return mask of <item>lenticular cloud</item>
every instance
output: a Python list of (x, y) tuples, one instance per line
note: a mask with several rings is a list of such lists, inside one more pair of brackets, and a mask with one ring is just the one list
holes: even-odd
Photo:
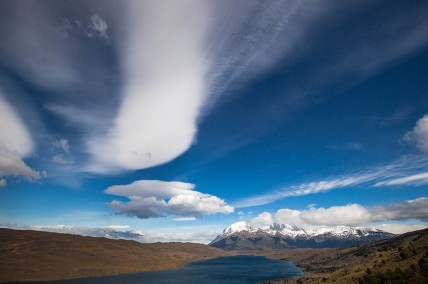
[(170, 182), (157, 180), (139, 180), (127, 185), (117, 185), (111, 186), (104, 191), (105, 193), (118, 196), (127, 197), (129, 201), (125, 202), (114, 200), (109, 204), (115, 213), (145, 219), (145, 218), (164, 217), (168, 215), (184, 216), (188, 216), (201, 219), (203, 215), (210, 215), (219, 213), (226, 214), (234, 212), (234, 208), (221, 199), (215, 196), (195, 191), (195, 184), (174, 181)]
[[(208, 18), (207, 5), (204, 1), (171, 1), (168, 6), (164, 2), (151, 1), (147, 2), (129, 2), (128, 34), (119, 48), (125, 80), (123, 90), (123, 100), (113, 126), (104, 137), (94, 139), (89, 143), (90, 152), (95, 156), (96, 164), (102, 172), (104, 165), (114, 165), (124, 169), (140, 169), (158, 165), (167, 162), (181, 154), (189, 148), (196, 132), (196, 121), (206, 96), (204, 81), (209, 65), (203, 53)], [(189, 6), (193, 10), (190, 14)]]

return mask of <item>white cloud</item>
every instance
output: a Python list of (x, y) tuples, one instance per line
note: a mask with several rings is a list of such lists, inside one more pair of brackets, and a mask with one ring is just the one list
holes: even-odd
[(3, 98), (0, 89), (0, 111), (1, 115), (0, 126), (0, 173), (1, 187), (5, 187), (7, 184), (5, 177), (22, 177), (30, 181), (35, 181), (41, 179), (41, 174), (38, 172), (30, 168), (22, 159), (32, 153), (33, 147), (31, 136), (25, 125), (12, 106), (5, 100)]
[(168, 182), (157, 180), (139, 180), (127, 185), (115, 185), (108, 187), (104, 192), (113, 195), (129, 197), (129, 196), (140, 197), (154, 197), (158, 199), (163, 199), (178, 195), (189, 195), (187, 194), (203, 196), (203, 194), (194, 190), (195, 184), (174, 181)]
[(131, 227), (128, 225), (110, 225), (108, 226), (107, 227), (107, 228), (114, 229), (127, 229)]
[(70, 147), (69, 141), (65, 138), (61, 138), (61, 139), (54, 141), (52, 147), (52, 151), (57, 154), (55, 154), (52, 158), (52, 162), (53, 162), (60, 165), (70, 165), (74, 164), (74, 160), (71, 158)]
[(136, 198), (131, 196), (128, 198), (132, 201), (127, 202), (123, 202), (114, 200), (109, 204), (110, 206), (116, 214), (124, 214), (131, 217), (136, 217), (144, 219), (146, 218), (165, 217), (165, 211), (167, 207), (166, 201), (162, 200), (158, 200), (154, 197), (140, 198)]
[(410, 200), (396, 203), (386, 206), (377, 206), (372, 209), (372, 218), (374, 221), (395, 220), (400, 220), (415, 219), (424, 221), (428, 221), (428, 198), (422, 197), (414, 200)]
[(7, 181), (4, 179), (0, 179), (0, 188), (8, 186), (7, 185)]
[(106, 21), (99, 16), (95, 14), (90, 17), (90, 20), (89, 29), (86, 33), (87, 37), (92, 37), (97, 36), (101, 38), (108, 39), (107, 31), (108, 27)]
[(223, 200), (215, 196), (199, 192), (194, 190), (195, 186), (194, 184), (173, 181), (169, 182), (154, 180), (140, 180), (127, 185), (117, 185), (106, 188), (105, 193), (114, 195), (127, 197), (130, 201), (124, 202), (113, 200), (110, 205), (115, 213), (142, 218), (164, 217), (167, 215), (189, 216), (200, 218), (204, 215), (208, 215), (218, 213), (228, 214), (233, 212), (234, 208), (230, 206)]
[(383, 224), (372, 226), (371, 227), (371, 228), (380, 230), (388, 232), (395, 234), (401, 234), (413, 231), (420, 230), (428, 228), (428, 225), (407, 224), (396, 224), (392, 223), (390, 224)]
[(180, 222), (193, 221), (197, 220), (196, 219), (195, 217), (182, 217), (178, 218), (173, 218), (172, 220)]
[(217, 236), (219, 232), (211, 231), (205, 232), (192, 232), (186, 233), (168, 232), (164, 233), (156, 232), (144, 232), (144, 236), (141, 241), (147, 243), (160, 242), (186, 242), (199, 243), (208, 244)]
[(42, 231), (72, 234), (96, 237), (104, 237), (114, 239), (125, 239), (137, 241), (142, 243), (165, 242), (188, 242), (208, 244), (210, 242), (217, 236), (219, 232), (213, 231), (191, 232), (184, 233), (182, 232), (159, 232), (135, 230), (121, 230), (126, 229), (130, 227), (123, 225), (114, 225), (104, 228), (77, 226), (56, 225), (54, 226), (19, 226), (12, 224), (0, 224), (1, 227), (16, 229), (21, 229)]
[(69, 153), (70, 148), (69, 141), (67, 139), (63, 138), (59, 139), (61, 140), (54, 141), (53, 146), (53, 150), (58, 149), (62, 150), (65, 153)]
[(307, 210), (301, 212), (301, 217), (304, 222), (315, 225), (349, 225), (351, 226), (360, 225), (368, 222), (371, 218), (370, 213), (366, 208), (360, 205), (356, 204), (349, 204), (345, 206), (333, 206), (329, 208), (317, 208), (313, 207)]
[(97, 37), (109, 41), (109, 37), (107, 32), (108, 28), (107, 22), (97, 14), (93, 14), (89, 19), (88, 25), (84, 25), (81, 20), (75, 19), (70, 21), (69, 19), (65, 18), (61, 19), (60, 32), (61, 30), (63, 38), (67, 38), (74, 33), (81, 34), (89, 38), (95, 38)]
[(285, 208), (277, 211), (275, 215), (275, 221), (280, 224), (289, 224), (298, 226), (302, 226), (306, 225), (301, 218), (301, 211), (297, 210), (287, 209), (289, 208)]
[(168, 205), (167, 209), (169, 214), (180, 215), (191, 215), (200, 218), (204, 215), (209, 215), (217, 213), (228, 214), (234, 212), (233, 207), (229, 206), (225, 201), (215, 196), (206, 195), (201, 197), (193, 195), (178, 195), (173, 197), (168, 201)]
[(74, 163), (74, 161), (72, 160), (68, 160), (64, 158), (61, 154), (57, 154), (52, 157), (52, 161), (57, 164), (65, 165), (69, 165)]
[(16, 151), (11, 151), (6, 148), (0, 144), (0, 177), (22, 177), (30, 181), (35, 181), (41, 179), (42, 176), (39, 172), (35, 171), (25, 164), (25, 163), (20, 157)]
[(372, 222), (399, 221), (402, 220), (418, 220), (428, 222), (428, 198), (422, 197), (417, 199), (413, 200), (399, 202), (384, 206), (365, 207), (358, 204), (350, 204), (342, 206), (334, 206), (327, 208), (318, 208), (312, 207), (306, 210), (301, 210), (281, 209), (276, 212), (275, 217), (276, 222), (283, 224), (288, 224), (305, 227), (308, 226), (335, 226), (340, 225), (355, 226), (366, 225)]
[(0, 92), (0, 111), (1, 115), (0, 126), (0, 145), (9, 150), (10, 151), (15, 151), (20, 157), (24, 157), (28, 155), (32, 152), (33, 148), (32, 140), (30, 134), (25, 125), (17, 113), (11, 105), (7, 101), (2, 98), (1, 89)]
[(282, 224), (288, 224), (301, 226), (304, 225), (321, 225), (332, 226), (341, 225), (358, 226), (370, 222), (371, 219), (369, 210), (357, 204), (350, 204), (343, 206), (335, 206), (328, 208), (319, 208), (311, 207), (310, 209), (301, 211), (297, 210), (283, 209), (277, 211), (275, 217), (278, 222)]
[(422, 118), (417, 121), (416, 125), (413, 130), (407, 133), (406, 134), (403, 139), (407, 142), (413, 144), (421, 151), (425, 153), (428, 153), (428, 115), (424, 115)]
[(268, 212), (262, 212), (261, 214), (250, 220), (251, 225), (255, 226), (253, 227), (262, 228), (267, 227), (271, 225), (273, 225), (274, 221), (273, 220), (272, 214)]
[(57, 225), (55, 226), (34, 226), (26, 227), (26, 229), (51, 232), (63, 233), (81, 235), (86, 236), (99, 237), (103, 237), (115, 239), (130, 239), (139, 241), (140, 239), (144, 238), (144, 233), (138, 231), (132, 230), (124, 231), (116, 230), (116, 228), (96, 228), (92, 227), (76, 226)]

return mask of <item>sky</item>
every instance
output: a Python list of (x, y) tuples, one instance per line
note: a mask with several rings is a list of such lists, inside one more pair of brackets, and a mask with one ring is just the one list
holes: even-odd
[(303, 227), (358, 226), (400, 233), (428, 227), (428, 3), (424, 1), (277, 1), (219, 0), (103, 1), (2, 0), (0, 8), (0, 227), (30, 229), (135, 239), (142, 242), (167, 241), (187, 241), (208, 243), (228, 225), (243, 220), (261, 228), (277, 223)]

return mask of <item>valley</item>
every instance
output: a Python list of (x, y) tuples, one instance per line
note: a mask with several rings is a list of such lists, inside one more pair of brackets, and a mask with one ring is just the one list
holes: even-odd
[(428, 229), (412, 232), (378, 241), (361, 244), (352, 247), (330, 248), (299, 248), (293, 247), (279, 248), (224, 250), (205, 245), (190, 243), (160, 243), (144, 244), (129, 240), (118, 240), (96, 237), (85, 237), (76, 235), (22, 230), (0, 229), (0, 282), (13, 282), (44, 281), (127, 274), (131, 273), (166, 270), (180, 268), (192, 262), (228, 256), (241, 255), (266, 256), (271, 259), (287, 260), (304, 269), (305, 276), (301, 278), (270, 280), (264, 283), (390, 283), (400, 282), (405, 283), (424, 283), (428, 278)]

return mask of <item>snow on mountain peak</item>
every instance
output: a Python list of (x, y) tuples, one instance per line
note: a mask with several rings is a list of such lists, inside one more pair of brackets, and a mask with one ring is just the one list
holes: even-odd
[(322, 226), (301, 228), (294, 225), (286, 224), (279, 224), (275, 223), (269, 226), (258, 227), (250, 223), (244, 221), (240, 221), (229, 226), (209, 244), (212, 246), (228, 250), (245, 249), (267, 249), (293, 247), (341, 247), (353, 245), (366, 242), (375, 241), (393, 237), (393, 234), (378, 230), (374, 231), (368, 228), (344, 226)]
[(223, 230), (223, 235), (229, 235), (237, 232), (246, 231), (251, 232), (255, 232), (258, 230), (251, 225), (251, 224), (244, 221), (240, 221), (232, 224)]
[(374, 233), (385, 233), (381, 231), (371, 231), (370, 229), (345, 226), (331, 226), (308, 228), (301, 228), (294, 225), (286, 224), (279, 224), (275, 223), (268, 228), (258, 228), (249, 223), (244, 221), (240, 221), (232, 224), (223, 230), (223, 233), (217, 236), (213, 243), (234, 234), (242, 232), (254, 234), (267, 234), (271, 236), (279, 235), (284, 237), (293, 238), (291, 239), (302, 238), (306, 239), (324, 236), (343, 239), (357, 239), (368, 236)]

